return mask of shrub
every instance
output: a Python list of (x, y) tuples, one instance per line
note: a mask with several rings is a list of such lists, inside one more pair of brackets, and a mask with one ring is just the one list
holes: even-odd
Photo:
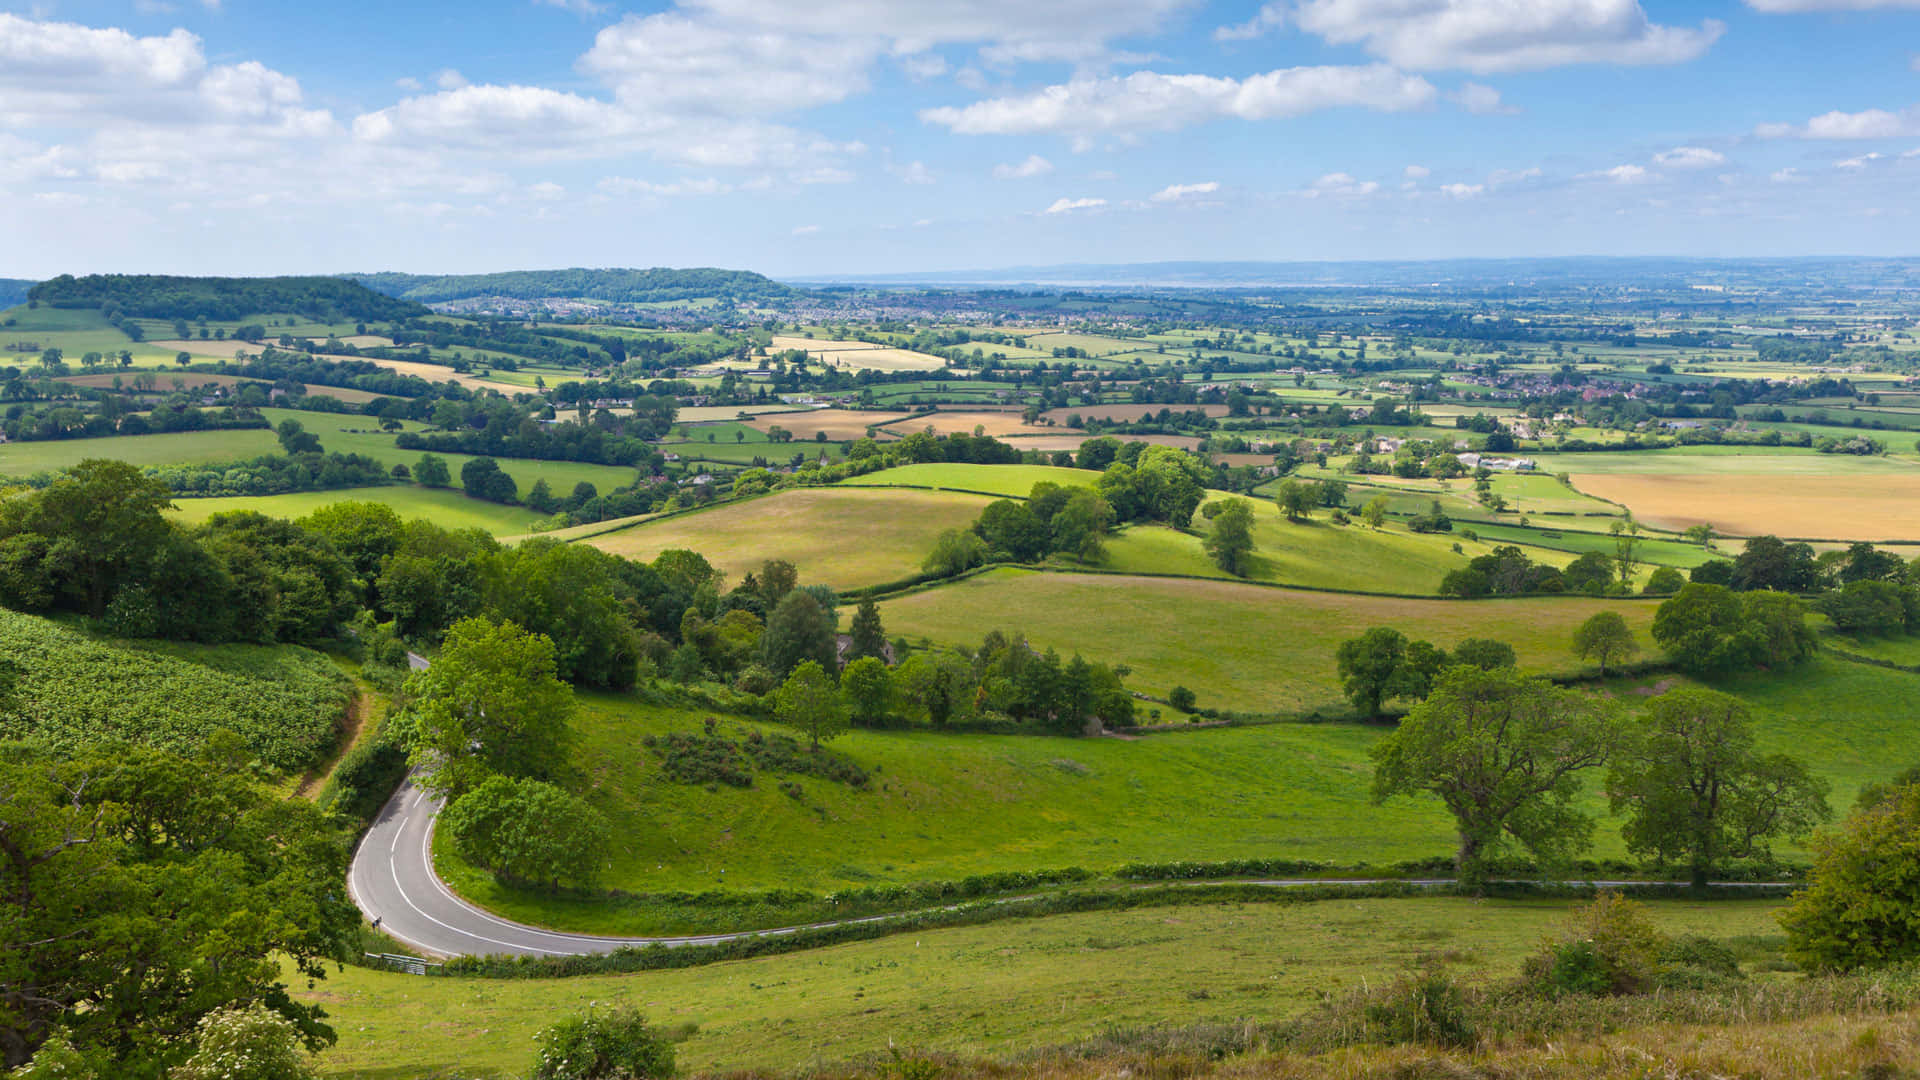
[(1847, 969), (1920, 959), (1920, 784), (1899, 789), (1874, 806), (1855, 812), (1837, 833), (1814, 838), (1815, 858), (1810, 885), (1781, 917), (1789, 938), (1789, 951), (1800, 963), (1819, 970)]
[(1436, 964), (1426, 964), (1406, 972), (1380, 995), (1365, 1004), (1364, 1013), (1372, 1037), (1391, 1043), (1417, 1043), (1447, 1047), (1467, 1047), (1473, 1045), (1477, 1036), (1465, 995), (1456, 980)]
[(1523, 964), (1523, 979), (1527, 984), (1551, 997), (1569, 994), (1612, 995), (1638, 993), (1651, 987), (1659, 968), (1659, 960), (1668, 943), (1649, 920), (1643, 905), (1607, 891), (1591, 902), (1572, 911), (1561, 933), (1543, 941), (1536, 953)]
[(655, 1080), (675, 1075), (674, 1049), (664, 1036), (650, 1028), (642, 1014), (624, 1005), (608, 1011), (566, 1019), (542, 1031), (536, 1038), (539, 1044), (532, 1075), (537, 1080)]
[(257, 1003), (243, 1008), (229, 1008), (210, 1013), (201, 1020), (196, 1031), (196, 1050), (190, 1059), (170, 1072), (168, 1080), (309, 1080), (316, 1075), (311, 1059), (302, 1046), (302, 1036), (295, 1023)]

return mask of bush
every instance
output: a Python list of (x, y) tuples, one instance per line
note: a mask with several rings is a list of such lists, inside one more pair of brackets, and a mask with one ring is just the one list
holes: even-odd
[(1478, 1039), (1466, 997), (1458, 983), (1436, 964), (1427, 964), (1404, 973), (1380, 995), (1365, 1005), (1364, 1012), (1371, 1037), (1389, 1043), (1417, 1043), (1446, 1047), (1469, 1047)]
[(244, 1008), (229, 1008), (210, 1013), (201, 1020), (196, 1031), (196, 1050), (190, 1059), (170, 1072), (168, 1080), (309, 1080), (316, 1075), (310, 1056), (303, 1050), (300, 1030), (293, 1022), (257, 1003)]
[(408, 756), (405, 747), (381, 735), (357, 744), (342, 758), (318, 801), (322, 807), (348, 816), (362, 823), (370, 823), (405, 778), (408, 770)]
[(643, 1015), (630, 1007), (622, 1006), (607, 1011), (564, 1020), (542, 1031), (536, 1038), (539, 1044), (532, 1075), (537, 1080), (655, 1080), (675, 1075), (674, 1048), (663, 1036), (648, 1026)]
[(1789, 938), (1789, 953), (1804, 965), (1819, 970), (1847, 969), (1920, 959), (1920, 784), (1899, 789), (1872, 807), (1855, 812), (1837, 833), (1814, 838), (1816, 857), (1809, 886), (1781, 917)]
[(1618, 995), (1642, 992), (1653, 985), (1661, 956), (1670, 943), (1652, 926), (1643, 905), (1607, 891), (1571, 913), (1561, 933), (1542, 942), (1538, 951), (1523, 964), (1523, 979), (1528, 985), (1552, 998), (1569, 994)]

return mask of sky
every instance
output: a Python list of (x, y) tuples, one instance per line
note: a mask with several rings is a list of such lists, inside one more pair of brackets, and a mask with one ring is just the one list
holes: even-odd
[(929, 0), (689, 0), (633, 6), (609, 0), (474, 0), (462, 4), (226, 0), (0, 3), (0, 277), (113, 271), (246, 274), (396, 270), (437, 274), (568, 266), (724, 266), (794, 277), (1092, 262), (1450, 258), (1454, 256), (1920, 254), (1920, 0)]

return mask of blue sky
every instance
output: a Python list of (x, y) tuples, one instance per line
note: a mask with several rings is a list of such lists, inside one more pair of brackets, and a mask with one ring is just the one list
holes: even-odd
[(1920, 0), (1754, 0), (1704, 4), (1639, 0), (943, 0), (691, 0), (643, 7), (588, 0), (507, 0), (456, 5), (179, 0), (49, 2), (0, 6), (0, 276), (102, 271), (270, 273), (392, 269), (437, 273), (570, 265), (723, 265), (793, 275), (1176, 259), (1325, 259), (1598, 254), (1920, 254)]

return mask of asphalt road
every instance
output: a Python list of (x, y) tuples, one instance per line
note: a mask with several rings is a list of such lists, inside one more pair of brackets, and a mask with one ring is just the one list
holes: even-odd
[[(408, 779), (387, 803), (357, 847), (349, 873), (349, 890), (360, 910), (384, 932), (423, 953), (441, 956), (504, 954), (539, 956), (562, 956), (604, 953), (623, 946), (710, 944), (750, 937), (778, 936), (813, 928), (889, 921), (914, 912), (800, 926), (687, 937), (619, 938), (548, 931), (507, 920), (462, 901), (434, 873), (431, 846), (434, 821), (443, 804)], [(1380, 883), (1382, 879), (1270, 879), (1235, 883), (1285, 889), (1317, 885), (1363, 885)], [(1451, 884), (1450, 878), (1398, 882), (1431, 887)], [(409, 653), (410, 666), (417, 671), (428, 666), (426, 659)], [(1598, 881), (1583, 883), (1604, 888), (1637, 883), (1624, 881)], [(1014, 902), (1024, 897), (1008, 897), (995, 902)]]

